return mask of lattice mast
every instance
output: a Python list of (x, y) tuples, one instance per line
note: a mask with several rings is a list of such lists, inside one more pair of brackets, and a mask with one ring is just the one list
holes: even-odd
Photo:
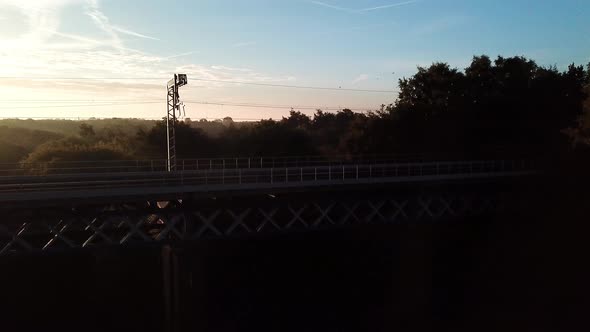
[(177, 170), (176, 157), (176, 138), (175, 131), (177, 119), (177, 110), (180, 115), (180, 105), (179, 88), (187, 84), (188, 82), (186, 74), (174, 74), (174, 78), (167, 83), (167, 116), (166, 120), (167, 128), (167, 171), (171, 172)]

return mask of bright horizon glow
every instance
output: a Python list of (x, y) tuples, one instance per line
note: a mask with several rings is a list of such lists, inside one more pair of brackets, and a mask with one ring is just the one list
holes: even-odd
[[(165, 116), (166, 81), (175, 73), (188, 73), (189, 85), (181, 89), (181, 99), (219, 104), (247, 103), (252, 104), (350, 108), (354, 110), (376, 109), (395, 100), (398, 78), (414, 74), (416, 66), (443, 61), (461, 69), (468, 65), (473, 55), (505, 56), (522, 55), (534, 59), (541, 65), (556, 65), (562, 69), (572, 62), (583, 64), (590, 62), (590, 4), (575, 0), (551, 1), (502, 0), (491, 2), (432, 0), (410, 1), (366, 0), (317, 1), (305, 0), (274, 1), (262, 0), (177, 1), (171, 4), (153, 0), (38, 0), (32, 1), (0, 0), (0, 77), (14, 77), (0, 80), (0, 117), (96, 118), (113, 117), (157, 118)], [(194, 119), (232, 117), (238, 119), (280, 118), (288, 113), (288, 108), (243, 107), (186, 103), (186, 116)], [(392, 94), (341, 91), (291, 89), (197, 81), (190, 78), (290, 85), (371, 90), (391, 90)], [(105, 80), (35, 80), (52, 77), (99, 77)], [(106, 107), (93, 106), (110, 100), (130, 102)], [(145, 80), (154, 76), (163, 80)], [(311, 114), (313, 110), (303, 109), (304, 113)]]

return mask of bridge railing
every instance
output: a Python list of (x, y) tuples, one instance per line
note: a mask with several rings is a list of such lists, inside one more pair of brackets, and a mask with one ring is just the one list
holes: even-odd
[[(367, 155), (305, 156), (273, 157), (243, 157), (219, 158), (181, 159), (177, 161), (177, 171), (219, 170), (244, 169), (256, 169), (322, 166), (347, 166), (361, 164), (385, 164), (444, 161), (457, 161), (459, 156), (436, 154), (393, 154), (389, 155)], [(153, 160), (124, 160), (102, 161), (55, 161), (43, 163), (18, 163), (0, 164), (0, 178), (4, 176), (27, 176), (61, 174), (106, 173), (120, 173), (159, 172), (166, 171), (167, 163), (165, 159), (155, 159)]]
[(480, 177), (506, 175), (514, 175), (539, 170), (536, 162), (528, 160), (490, 161), (437, 162), (415, 163), (381, 164), (368, 164), (296, 167), (272, 168), (217, 169), (182, 171), (170, 173), (166, 172), (126, 174), (122, 173), (118, 176), (100, 176), (73, 178), (55, 177), (38, 177), (39, 181), (32, 181), (37, 177), (29, 178), (30, 181), (15, 181), (11, 183), (0, 184), (0, 193), (20, 192), (86, 190), (143, 187), (233, 185), (249, 185), (258, 184), (275, 185), (301, 183), (306, 184), (321, 183), (356, 182), (365, 181), (378, 182), (386, 178), (396, 178), (413, 179), (424, 178), (432, 180), (451, 178), (468, 178), (472, 176)]

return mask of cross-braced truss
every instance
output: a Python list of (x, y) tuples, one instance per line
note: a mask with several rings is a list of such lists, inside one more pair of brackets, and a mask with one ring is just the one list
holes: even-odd
[(28, 216), (12, 215), (10, 223), (0, 224), (0, 256), (32, 252), (99, 247), (104, 246), (142, 244), (158, 244), (201, 239), (295, 231), (325, 229), (365, 224), (392, 224), (414, 222), (431, 222), (489, 215), (497, 211), (500, 205), (497, 200), (479, 195), (434, 195), (430, 196), (386, 197), (362, 199), (340, 199), (316, 201), (312, 199), (296, 202), (276, 200), (269, 202), (268, 200), (237, 207), (232, 204), (213, 208), (200, 204), (176, 202), (162, 205), (157, 204), (141, 209), (112, 209), (88, 210), (84, 213), (69, 210), (56, 213)]

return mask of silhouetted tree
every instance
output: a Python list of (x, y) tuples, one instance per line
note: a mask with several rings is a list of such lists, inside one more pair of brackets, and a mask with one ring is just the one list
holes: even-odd
[(79, 127), (79, 136), (86, 139), (94, 139), (96, 135), (93, 127), (92, 126), (85, 123), (81, 123)]
[(88, 162), (110, 161), (117, 160), (128, 160), (134, 158), (126, 146), (119, 145), (115, 143), (92, 142), (76, 137), (71, 137), (45, 143), (36, 148), (27, 158), (22, 161), (22, 167), (28, 170), (36, 172), (47, 172), (48, 169), (54, 168), (62, 162), (73, 162), (80, 161), (80, 164), (72, 163), (67, 164), (67, 169), (73, 169), (91, 166), (94, 164)]
[(310, 117), (298, 111), (294, 111), (292, 108), (289, 115), (289, 117), (285, 118), (284, 116), (281, 122), (283, 123), (290, 128), (307, 130), (310, 128), (311, 122), (311, 121)]
[[(436, 63), (427, 68), (419, 68), (414, 76), (400, 80), (400, 93), (397, 101), (385, 109), (390, 115), (381, 115), (380, 121), (369, 121), (371, 128), (366, 131), (367, 135), (382, 135), (381, 139), (391, 151), (452, 151), (470, 154), (478, 153), (482, 148), (507, 147), (520, 151), (533, 149), (539, 151), (562, 146), (567, 137), (561, 131), (573, 125), (581, 113), (584, 96), (582, 88), (588, 76), (582, 67), (570, 66), (567, 71), (561, 72), (554, 68), (538, 67), (535, 62), (524, 57), (498, 58), (493, 62), (486, 56), (476, 56), (464, 74), (443, 63)], [(380, 139), (362, 138), (368, 142)]]
[(223, 125), (228, 126), (230, 126), (234, 124), (234, 120), (230, 117), (227, 117), (223, 118)]
[[(177, 122), (175, 127), (176, 137), (176, 148), (177, 158), (195, 158), (209, 156), (216, 151), (212, 141), (201, 129), (193, 128), (187, 124), (182, 122)], [(167, 153), (167, 126), (165, 121), (160, 121), (148, 132), (143, 134), (145, 141), (144, 150), (150, 157), (164, 159)], [(142, 133), (137, 134), (142, 136)]]

